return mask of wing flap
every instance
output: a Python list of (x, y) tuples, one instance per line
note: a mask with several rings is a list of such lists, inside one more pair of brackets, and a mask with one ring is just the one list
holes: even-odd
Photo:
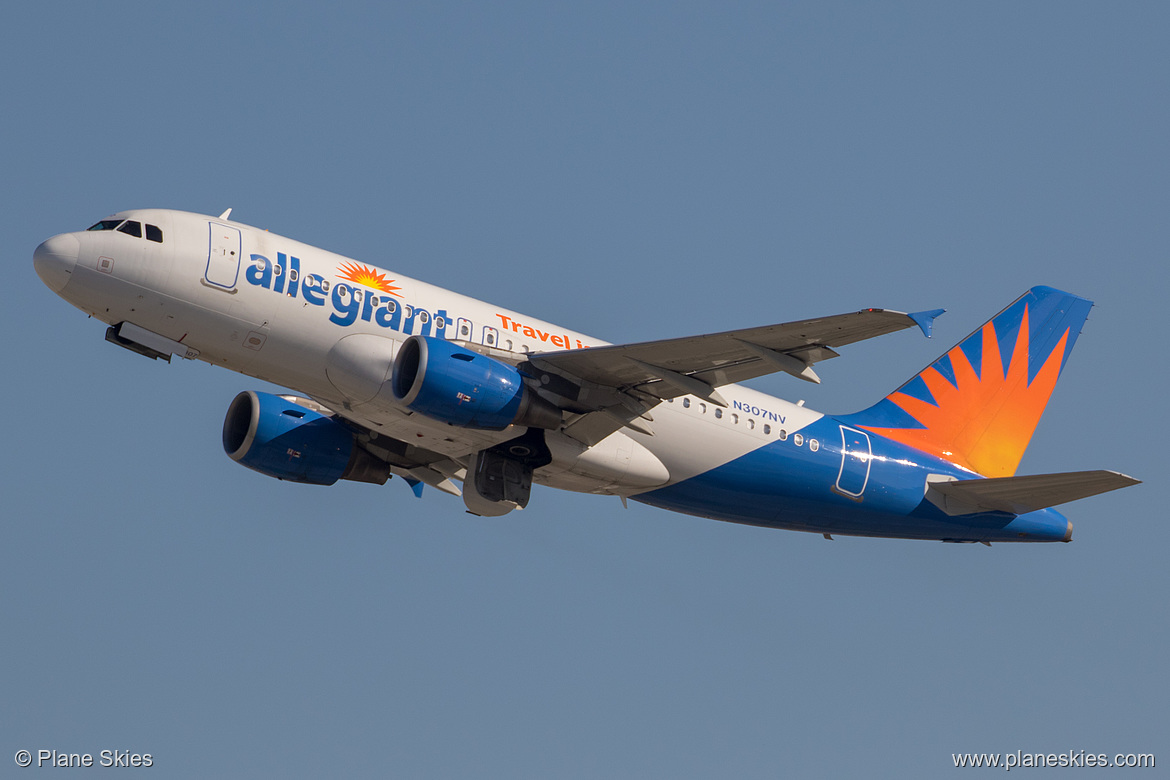
[(986, 511), (1000, 511), (1018, 515), (1138, 484), (1139, 480), (1114, 471), (1097, 470), (1080, 472), (947, 481), (932, 481), (928, 482), (927, 499), (950, 515), (970, 514)]

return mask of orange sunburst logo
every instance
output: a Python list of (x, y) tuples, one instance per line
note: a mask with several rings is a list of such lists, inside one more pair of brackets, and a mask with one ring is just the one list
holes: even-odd
[(1041, 368), (1029, 385), (1029, 311), (1025, 307), (1008, 368), (1005, 374), (998, 338), (992, 321), (983, 326), (981, 369), (978, 374), (959, 344), (948, 353), (955, 379), (954, 385), (932, 365), (920, 374), (935, 402), (931, 403), (900, 391), (887, 397), (921, 424), (923, 428), (886, 428), (863, 426), (870, 431), (939, 457), (988, 477), (1010, 476), (1014, 474), (1057, 382), (1069, 335), (1067, 328)]
[(394, 285), (393, 280), (365, 265), (347, 262), (339, 266), (338, 278), (400, 297), (399, 291), (401, 288)]

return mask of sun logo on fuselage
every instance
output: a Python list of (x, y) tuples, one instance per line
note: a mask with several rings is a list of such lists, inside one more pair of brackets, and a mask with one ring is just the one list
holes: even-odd
[(347, 262), (339, 266), (338, 278), (393, 295), (401, 297), (399, 292), (401, 288), (393, 284), (394, 280), (387, 278), (385, 274), (380, 273), (370, 267), (360, 264)]

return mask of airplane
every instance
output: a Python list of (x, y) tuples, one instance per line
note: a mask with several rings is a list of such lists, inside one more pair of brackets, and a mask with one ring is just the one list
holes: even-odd
[(474, 516), (497, 517), (528, 506), (533, 484), (622, 498), (690, 515), (750, 525), (834, 535), (934, 540), (963, 543), (1071, 541), (1073, 525), (1053, 506), (1135, 484), (1139, 480), (1108, 470), (1017, 476), (1016, 470), (1093, 303), (1042, 285), (1029, 290), (909, 380), (865, 410), (833, 417), (743, 386), (739, 382), (779, 371), (816, 384), (815, 364), (835, 357), (842, 346), (916, 326), (928, 337), (939, 310), (909, 313), (875, 309), (697, 336), (617, 345), (231, 220), (229, 209), (217, 217), (173, 210), (120, 211), (85, 230), (53, 235), (34, 250), (34, 270), (53, 293), (107, 325), (105, 340), (149, 358), (200, 360), (290, 389), (287, 395), (245, 390), (230, 402), (223, 425), (223, 449), (236, 463), (281, 480), (324, 486), (344, 480), (381, 484), (398, 475), (420, 496), (425, 485), (459, 497)]

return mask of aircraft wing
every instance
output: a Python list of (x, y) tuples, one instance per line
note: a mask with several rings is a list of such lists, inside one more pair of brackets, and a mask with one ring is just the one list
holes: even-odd
[(724, 406), (714, 388), (783, 370), (807, 381), (820, 382), (811, 365), (837, 356), (835, 348), (918, 325), (929, 334), (929, 324), (942, 310), (912, 314), (869, 308), (859, 312), (692, 337), (537, 354), (528, 359), (532, 366), (599, 386), (624, 390), (637, 390), (662, 400), (692, 393)]
[(712, 334), (639, 343), (533, 354), (523, 370), (542, 383), (542, 390), (564, 409), (583, 415), (569, 422), (565, 433), (591, 445), (623, 426), (652, 435), (650, 409), (660, 401), (688, 394), (704, 398), (717, 405), (728, 406), (716, 388), (782, 370), (809, 382), (820, 382), (812, 367), (817, 362), (839, 356), (835, 348), (918, 325), (928, 337), (933, 320), (943, 309), (910, 314), (880, 309), (869, 309), (852, 313)]

